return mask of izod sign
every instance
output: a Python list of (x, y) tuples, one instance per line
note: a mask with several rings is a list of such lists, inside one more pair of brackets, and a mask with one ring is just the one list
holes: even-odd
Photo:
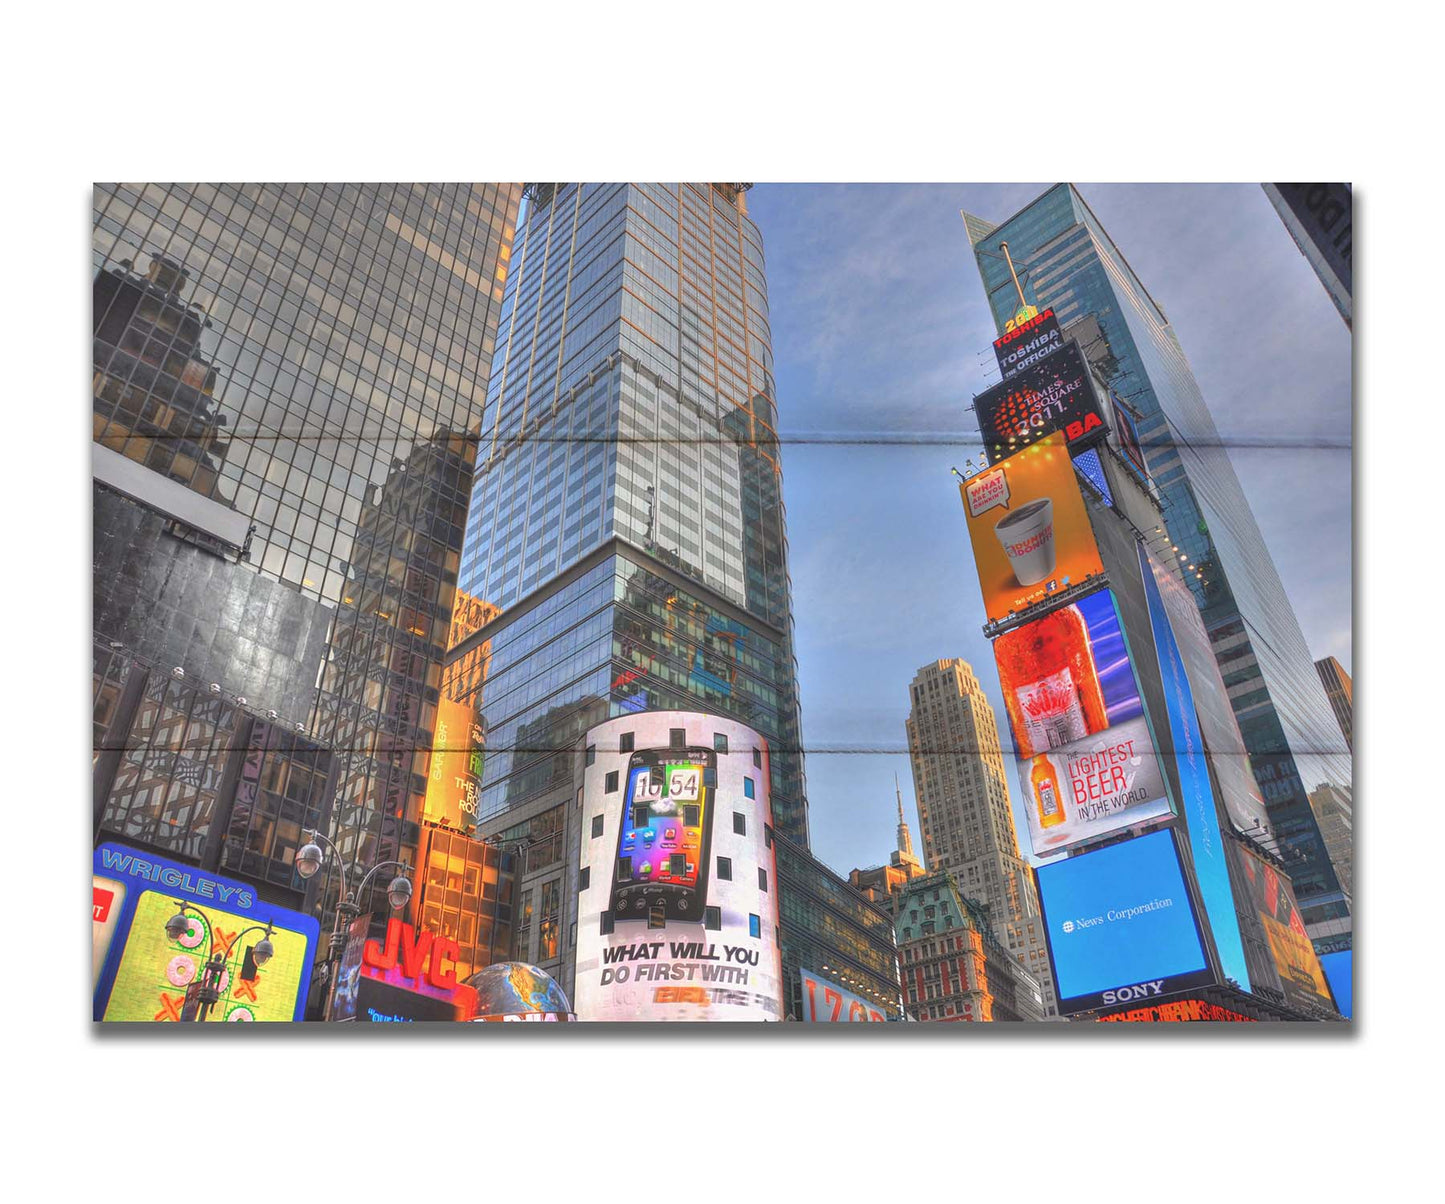
[(990, 465), (994, 464), (1053, 432), (1063, 432), (1072, 453), (1101, 440), (1106, 432), (1101, 405), (1087, 361), (1075, 343), (1070, 342), (1017, 370), (1001, 383), (974, 398), (974, 407)]
[(885, 1022), (887, 1018), (880, 1008), (857, 995), (819, 977), (804, 968), (800, 973), (802, 987), (803, 1022)]
[(1022, 370), (1038, 362), (1064, 346), (1063, 332), (1051, 308), (1011, 326), (993, 345), (1003, 379), (1008, 380)]

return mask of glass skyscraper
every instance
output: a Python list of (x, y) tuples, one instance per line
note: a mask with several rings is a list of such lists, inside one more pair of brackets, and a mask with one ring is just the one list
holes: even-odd
[(1193, 571), (1183, 574), (1201, 609), (1279, 850), (1287, 862), (1309, 933), (1321, 952), (1350, 946), (1350, 902), (1332, 866), (1307, 794), (1323, 784), (1349, 785), (1351, 762), (1295, 615), (1196, 380), (1167, 317), (1072, 184), (1058, 184), (999, 225), (965, 214), (965, 222), (999, 332), (1020, 305), (1000, 244), (1006, 242), (1030, 303), (1052, 307), (1063, 325), (1090, 315), (1097, 320), (1106, 346), (1085, 351), (1110, 374), (1110, 391), (1138, 416), (1138, 436), (1163, 502), (1170, 540)]
[[(358, 867), (398, 856), (417, 864), (423, 850), (422, 808), (475, 459), (521, 186), (510, 184), (100, 184), (93, 193), (94, 604), (97, 760), (117, 782), (98, 803), (97, 829), (181, 856), (245, 866), (244, 853), (264, 857), (270, 880), (286, 880), (304, 829), (318, 825)], [(213, 734), (236, 708), (266, 713), (275, 730), (305, 735), (327, 768), (325, 789), (296, 773), (266, 770), (260, 789), (274, 795), (267, 821), (211, 831), (216, 812), (196, 790), (247, 771), (246, 750)], [(166, 702), (156, 681), (124, 731), (109, 720), (124, 685), (116, 665), (132, 656), (201, 695), (177, 684)], [(459, 855), (479, 907), (481, 853)], [(486, 924), (511, 920), (490, 901), (480, 910)], [(485, 865), (495, 895), (497, 854), (490, 850)], [(165, 704), (176, 717), (160, 725), (150, 712)]]
[(764, 259), (760, 231), (746, 216), (745, 184), (558, 184), (528, 185), (501, 308), (460, 579), (461, 590), (500, 613), (452, 649), (453, 661), (488, 644), (488, 673), (466, 701), (480, 712), (486, 747), (478, 821), (488, 832), (506, 828), (508, 816), (570, 783), (570, 751), (581, 732), (605, 718), (640, 710), (698, 710), (736, 717), (770, 740), (775, 826), (804, 847), (808, 834)]

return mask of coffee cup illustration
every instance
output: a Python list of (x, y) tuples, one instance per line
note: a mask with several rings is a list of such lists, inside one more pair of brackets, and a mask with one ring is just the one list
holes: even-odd
[(1054, 573), (1056, 565), (1052, 499), (1042, 498), (1021, 506), (1000, 520), (994, 529), (1020, 586), (1030, 586), (1043, 581)]

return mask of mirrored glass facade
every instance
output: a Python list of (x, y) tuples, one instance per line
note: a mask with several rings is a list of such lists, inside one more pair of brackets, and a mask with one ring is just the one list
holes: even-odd
[(251, 531), (241, 548), (224, 546), (99, 483), (95, 487), (95, 615), (98, 642), (143, 649), (233, 699), (239, 696), (335, 751), (331, 835), (356, 864), (421, 855), (421, 811), (474, 467), (521, 188), (512, 184), (100, 184), (93, 190), (93, 424), (96, 443), (244, 518)]
[(501, 612), (476, 640), (490, 640), (491, 658), (481, 704), (488, 748), (482, 798), (483, 817), (523, 803), (568, 780), (567, 752), (581, 731), (612, 715), (661, 707), (731, 714), (764, 733), (771, 743), (775, 821), (781, 830), (806, 843), (807, 822), (762, 239), (746, 212), (743, 184), (542, 184), (529, 186), (503, 297), (460, 581), (462, 590)]
[(1064, 325), (1089, 314), (1098, 320), (1112, 360), (1111, 390), (1139, 415), (1138, 434), (1152, 476), (1162, 495), (1169, 536), (1193, 571), (1183, 574), (1201, 609), (1273, 831), (1287, 864), (1310, 933), (1320, 948), (1350, 946), (1349, 900), (1339, 885), (1306, 793), (1327, 782), (1347, 787), (1351, 777), (1350, 755), (1329, 707), (1296, 617), (1201, 392), (1170, 323), (1073, 185), (1059, 184), (998, 226), (970, 217), (967, 227), (999, 332), (1019, 305), (999, 243), (1006, 241), (1030, 302), (1052, 307)]

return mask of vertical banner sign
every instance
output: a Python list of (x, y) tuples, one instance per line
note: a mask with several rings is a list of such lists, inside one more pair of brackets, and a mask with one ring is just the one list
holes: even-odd
[(1314, 249), (1346, 298), (1352, 295), (1352, 189), (1348, 183), (1274, 183), (1280, 202), (1294, 221), (1293, 227), (1286, 223), (1297, 240), (1304, 238)]
[(479, 786), (483, 768), (485, 738), (477, 709), (470, 703), (455, 702), (444, 693), (438, 699), (433, 742), (423, 814), (425, 819), (470, 834), (474, 832), (478, 816)]
[(651, 712), (612, 719), (589, 730), (578, 784), (580, 840), (577, 952), (574, 1001), (579, 1020), (781, 1020), (782, 974), (778, 927), (777, 878), (771, 831), (768, 747), (750, 727), (715, 716), (689, 712)]
[(1019, 766), (1019, 782), (1033, 853), (1042, 858), (1091, 843), (1172, 810), (1111, 590), (1101, 590), (1000, 635), (993, 644), (999, 678)]
[[(1158, 578), (1165, 575), (1141, 543), (1139, 553), (1144, 586), (1164, 692), (1169, 726), (1169, 740), (1160, 742), (1166, 756), (1172, 751), (1178, 772), (1181, 792), (1180, 805), (1185, 818), (1198, 887), (1223, 971), (1245, 991), (1251, 988), (1236, 911), (1217, 805), (1210, 782), (1209, 759), (1194, 703), (1194, 696), (1161, 594)], [(1188, 603), (1191, 612), (1197, 613), (1191, 598)]]
[(358, 990), (363, 953), (372, 919), (372, 913), (366, 913), (354, 919), (349, 925), (347, 944), (337, 972), (337, 980), (331, 1002), (330, 1019), (334, 1022), (354, 1022), (358, 1017)]
[(1286, 1002), (1297, 1007), (1337, 1010), (1318, 957), (1304, 927), (1289, 879), (1263, 858), (1236, 842), (1235, 847), (1240, 860), (1246, 892), (1263, 925), (1271, 954), (1277, 968)]
[(1103, 567), (1073, 465), (1062, 434), (1055, 434), (960, 484), (987, 620), (993, 622), (1015, 617), (1064, 590), (1103, 575)]

